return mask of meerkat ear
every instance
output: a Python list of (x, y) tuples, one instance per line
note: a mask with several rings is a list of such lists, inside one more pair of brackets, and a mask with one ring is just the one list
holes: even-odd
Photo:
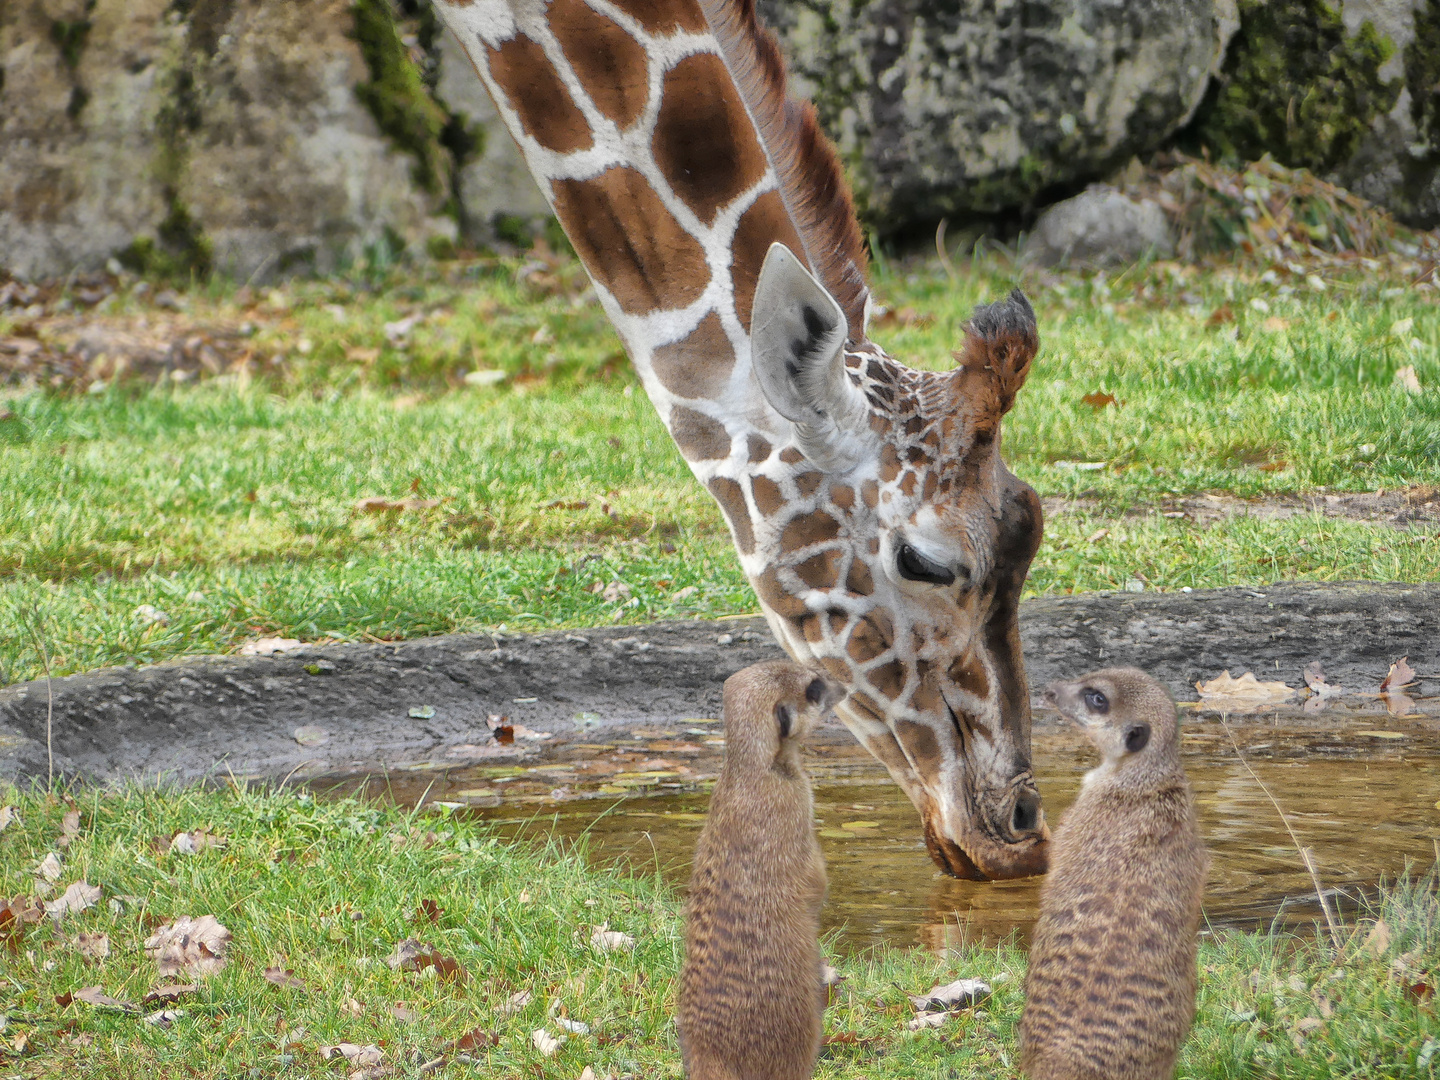
[(775, 707), (775, 715), (779, 728), (780, 739), (788, 738), (791, 734), (793, 717), (789, 706), (783, 703), (777, 703)]
[(1151, 733), (1150, 724), (1142, 722), (1130, 725), (1126, 728), (1124, 736), (1125, 747), (1128, 753), (1136, 753), (1143, 749), (1148, 743)]

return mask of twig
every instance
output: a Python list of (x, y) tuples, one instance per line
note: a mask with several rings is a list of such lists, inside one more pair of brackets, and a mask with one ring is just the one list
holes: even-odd
[[(42, 636), (37, 633), (33, 623), (25, 619), (26, 627), (37, 648), (41, 653), (46, 677), (47, 701), (46, 743), (47, 749), (47, 785), (53, 789), (54, 772), (53, 751), (53, 694), (51, 668), (47, 649), (44, 644)], [(35, 614), (39, 618), (38, 608)]]
[(937, 227), (935, 238), (935, 242), (938, 258), (947, 274), (953, 280), (956, 276), (956, 271), (950, 259), (945, 241), (948, 224), (948, 218), (942, 218)]
[(1339, 926), (1328, 902), (1310, 849), (1302, 845), (1287, 816), (1267, 786), (1261, 780), (1245, 758), (1223, 714), (1220, 721), (1236, 753), (1237, 758), (1274, 807), (1291, 838), (1311, 878), (1319, 902), (1327, 924), (1334, 948), (1338, 953), (1343, 947)]

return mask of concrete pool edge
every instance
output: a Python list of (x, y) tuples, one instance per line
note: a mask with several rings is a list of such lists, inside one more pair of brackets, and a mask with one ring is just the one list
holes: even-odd
[[(195, 657), (142, 668), (113, 668), (54, 679), (53, 745), (56, 774), (100, 782), (192, 782), (209, 777), (275, 778), (404, 768), (453, 756), (456, 764), (526, 758), (544, 743), (519, 740), (511, 747), (494, 746), (485, 717), (501, 712), (519, 724), (566, 739), (604, 739), (607, 731), (638, 722), (658, 726), (717, 715), (722, 680), (743, 666), (782, 655), (757, 617), (548, 632), (452, 635), (395, 643), (308, 647), (267, 657)], [(1032, 687), (1100, 665), (1135, 665), (1155, 673), (1181, 700), (1194, 698), (1193, 683), (1227, 669), (1301, 685), (1300, 671), (1312, 660), (1321, 660), (1332, 682), (1354, 689), (1374, 689), (1391, 661), (1405, 654), (1432, 691), (1440, 671), (1440, 584), (1296, 583), (1178, 593), (1099, 593), (1028, 600), (1021, 607), (1022, 638)], [(0, 781), (44, 780), (47, 773), (45, 680), (0, 688)], [(324, 729), (326, 742), (305, 747), (293, 735), (300, 726)]]

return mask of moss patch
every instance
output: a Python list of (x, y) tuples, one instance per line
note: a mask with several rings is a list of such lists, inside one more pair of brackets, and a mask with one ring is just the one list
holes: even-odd
[(415, 64), (397, 29), (390, 0), (358, 0), (352, 7), (355, 37), (370, 74), (370, 80), (355, 87), (357, 97), (373, 115), (382, 132), (398, 147), (415, 158), (415, 181), (425, 190), (435, 195), (450, 189), (451, 161), (441, 139), (451, 119), (446, 110), (435, 101), (421, 69)]
[(168, 280), (208, 279), (213, 267), (212, 247), (201, 226), (174, 193), (169, 192), (169, 211), (157, 228), (157, 238), (139, 237), (115, 255), (124, 267), (138, 274)]
[(1221, 77), (1216, 81), (1191, 128), (1189, 140), (1226, 160), (1255, 160), (1267, 152), (1283, 164), (1322, 172), (1339, 166), (1353, 155), (1376, 117), (1392, 109), (1400, 91), (1400, 80), (1382, 80), (1378, 71), (1395, 49), (1367, 21), (1356, 35), (1347, 35), (1338, 9), (1320, 0), (1241, 0), (1241, 25), (1231, 44)]
[(83, 16), (75, 20), (56, 19), (51, 22), (50, 29), (51, 41), (58, 47), (67, 66), (73, 70), (77, 67), (92, 25), (89, 17), (95, 6), (96, 0), (87, 0)]

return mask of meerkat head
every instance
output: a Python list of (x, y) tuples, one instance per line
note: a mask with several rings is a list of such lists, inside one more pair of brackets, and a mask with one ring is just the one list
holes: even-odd
[(1175, 703), (1163, 686), (1147, 674), (1134, 668), (1101, 669), (1075, 680), (1054, 682), (1045, 690), (1041, 700), (1081, 727), (1103, 756), (1101, 770), (1119, 776), (1168, 771), (1177, 759), (1178, 724)]
[(727, 756), (751, 759), (757, 762), (772, 762), (796, 752), (806, 735), (816, 727), (826, 712), (845, 697), (847, 691), (837, 681), (790, 661), (774, 661), (751, 666), (732, 675), (724, 685), (724, 703)]

